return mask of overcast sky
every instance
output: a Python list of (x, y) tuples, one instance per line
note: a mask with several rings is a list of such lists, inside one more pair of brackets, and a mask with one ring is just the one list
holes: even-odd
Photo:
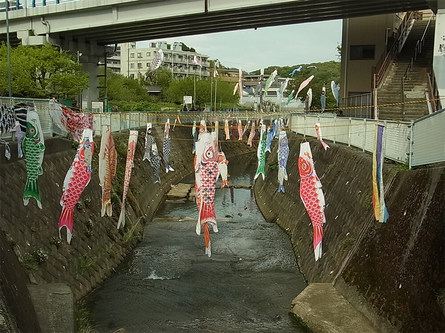
[[(291, 25), (235, 31), (164, 39), (169, 43), (176, 41), (184, 42), (188, 47), (193, 47), (197, 52), (208, 56), (212, 59), (219, 59), (223, 66), (241, 68), (248, 72), (274, 65), (281, 66), (289, 66), (334, 60), (338, 60), (336, 46), (341, 43), (341, 34), (342, 20), (328, 21)], [(137, 47), (148, 47), (148, 42), (139, 42)]]

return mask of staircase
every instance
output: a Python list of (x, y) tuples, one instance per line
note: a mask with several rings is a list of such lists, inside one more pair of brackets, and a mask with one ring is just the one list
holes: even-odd
[(416, 60), (411, 63), (415, 50), (417, 41), (421, 39), (427, 25), (429, 17), (425, 17), (421, 20), (416, 20), (401, 51), (394, 62), (392, 63), (382, 84), (378, 89), (377, 99), (379, 113), (378, 114), (379, 119), (392, 120), (408, 121), (420, 118), (428, 113), (428, 105), (426, 101), (427, 81), (428, 83), (427, 73), (431, 71), (434, 40), (435, 20), (431, 20), (427, 31), (421, 53), (417, 55)]

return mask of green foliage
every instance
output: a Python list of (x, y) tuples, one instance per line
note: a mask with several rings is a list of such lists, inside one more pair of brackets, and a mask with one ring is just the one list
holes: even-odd
[(341, 246), (345, 249), (347, 249), (351, 247), (355, 244), (356, 240), (354, 237), (351, 237), (349, 236), (345, 238), (341, 241)]
[(96, 272), (98, 268), (98, 267), (93, 258), (85, 256), (78, 260), (77, 269), (77, 273), (82, 275), (85, 274), (91, 274)]
[[(131, 102), (144, 102), (153, 101), (153, 98), (150, 97), (145, 87), (138, 81), (113, 72), (111, 71), (107, 71), (107, 96), (108, 100), (113, 100)], [(104, 89), (101, 89), (100, 96), (102, 99), (105, 97), (105, 93)], [(99, 81), (100, 81), (100, 86), (104, 86), (104, 79), (102, 76)], [(120, 110), (120, 106), (119, 104), (119, 112)]]
[(160, 67), (162, 68), (157, 69), (151, 77), (146, 80), (146, 84), (151, 85), (153, 85), (161, 87), (161, 89), (165, 89), (169, 86), (172, 79), (172, 74), (170, 70), (166, 68)]
[(185, 44), (182, 42), (181, 41), (182, 45), (182, 49), (183, 51), (196, 52), (196, 51), (193, 47), (189, 47)]
[(90, 311), (85, 301), (80, 301), (76, 306), (74, 316), (75, 316), (75, 320), (76, 332), (81, 333), (97, 333), (90, 319)]
[(21, 260), (22, 265), (24, 268), (26, 272), (31, 272), (37, 270), (38, 266), (39, 265), (47, 261), (48, 259), (48, 254), (45, 250), (41, 249), (37, 249), (30, 252), (25, 253), (22, 257)]
[[(302, 64), (291, 66), (278, 67), (274, 66), (265, 68), (264, 71), (265, 74), (270, 74), (276, 69), (279, 77), (283, 77), (284, 78), (289, 77), (293, 79), (289, 83), (286, 89), (288, 95), (294, 89), (297, 93), (298, 88), (302, 82), (312, 75), (315, 75), (310, 84), (298, 94), (298, 98), (304, 100), (309, 89), (312, 88), (312, 109), (317, 109), (321, 108), (321, 104), (320, 100), (321, 90), (325, 85), (326, 89), (326, 109), (336, 108), (337, 106), (334, 96), (331, 89), (331, 81), (335, 81), (337, 84), (340, 80), (340, 63), (335, 61), (330, 61), (326, 62), (320, 62), (308, 64)], [(302, 66), (301, 71), (297, 72), (292, 76), (290, 76), (291, 71), (297, 67)], [(251, 73), (259, 74), (261, 70), (257, 70)], [(308, 68), (308, 66), (316, 66), (316, 68)]]
[[(65, 51), (61, 51), (57, 48), (48, 44), (40, 47), (34, 46), (24, 46), (20, 45), (15, 48), (11, 48), (11, 86), (13, 95), (18, 96), (48, 98), (54, 96), (74, 96), (79, 94), (81, 90), (88, 87), (88, 81), (89, 73), (81, 71), (81, 64), (77, 63), (72, 55)], [(0, 76), (4, 78), (8, 78), (7, 53), (7, 49), (5, 44), (0, 44)], [(6, 79), (0, 80), (0, 95), (8, 95), (8, 83)]]
[[(217, 104), (218, 106), (223, 103), (227, 103), (236, 104), (238, 99), (236, 95), (233, 95), (233, 91), (234, 83), (229, 82), (216, 79), (200, 79), (197, 77), (187, 77), (183, 79), (173, 79), (170, 84), (164, 95), (167, 101), (178, 104), (183, 104), (183, 96), (194, 96), (194, 90), (196, 86), (196, 95), (195, 106), (203, 106), (206, 104), (210, 104), (214, 97), (216, 87)], [(212, 99), (211, 90), (214, 94)]]

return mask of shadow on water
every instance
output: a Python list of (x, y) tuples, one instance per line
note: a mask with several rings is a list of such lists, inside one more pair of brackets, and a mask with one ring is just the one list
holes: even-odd
[[(303, 332), (288, 314), (291, 306), (291, 301), (306, 287), (303, 276), (299, 273), (289, 238), (276, 224), (266, 222), (257, 208), (252, 189), (219, 189), (218, 181), (215, 202), (217, 216), (221, 221), (218, 225), (219, 232), (211, 234), (212, 257), (204, 255), (204, 238), (195, 234), (195, 226), (198, 214), (195, 202), (179, 203), (165, 203), (158, 212), (156, 222), (147, 223), (143, 239), (128, 259), (111, 278), (89, 296), (88, 301), (91, 306), (91, 318), (98, 332), (113, 332), (121, 327), (130, 332)], [(256, 166), (256, 155), (246, 155), (229, 162), (230, 183), (234, 185), (252, 184)], [(193, 176), (183, 180), (192, 184)]]

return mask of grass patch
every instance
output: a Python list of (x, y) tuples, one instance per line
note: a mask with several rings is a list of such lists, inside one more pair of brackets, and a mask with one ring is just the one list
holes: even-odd
[(341, 241), (341, 245), (343, 249), (348, 249), (354, 245), (356, 241), (356, 238), (352, 237), (346, 237)]
[(86, 305), (84, 301), (81, 301), (76, 305), (75, 310), (75, 332), (80, 333), (97, 333), (97, 332), (94, 328), (94, 326), (90, 318), (90, 311)]

